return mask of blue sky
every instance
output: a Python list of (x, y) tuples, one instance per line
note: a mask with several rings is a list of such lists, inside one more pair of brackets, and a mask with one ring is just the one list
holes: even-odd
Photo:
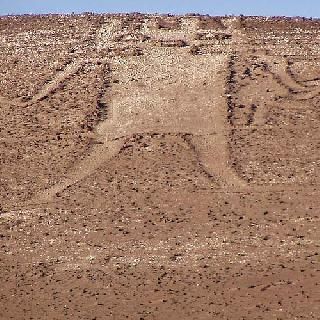
[(274, 15), (285, 16), (293, 16), (320, 17), (320, 0), (210, 0), (164, 0), (160, 1), (146, 0), (117, 0), (113, 1), (105, 0), (0, 0), (0, 15), (13, 14), (36, 13), (69, 13), (74, 12), (78, 13), (85, 12), (136, 12), (159, 13), (200, 13), (214, 15), (228, 15), (233, 14), (237, 15), (241, 14), (248, 15), (265, 15), (270, 16)]

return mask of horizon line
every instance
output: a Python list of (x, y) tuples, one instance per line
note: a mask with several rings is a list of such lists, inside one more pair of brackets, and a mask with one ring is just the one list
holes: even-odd
[(142, 15), (157, 16), (188, 17), (197, 16), (218, 18), (225, 17), (230, 17), (259, 18), (283, 18), (288, 19), (315, 20), (319, 20), (320, 17), (312, 16), (286, 15), (258, 15), (236, 14), (213, 15), (209, 13), (198, 13), (192, 12), (188, 13), (156, 12), (141, 12), (135, 11), (129, 12), (108, 12), (86, 11), (81, 12), (63, 12), (33, 13), (16, 13), (0, 14), (0, 17), (8, 17), (31, 16), (70, 16), (93, 15), (108, 15), (112, 16), (131, 15)]

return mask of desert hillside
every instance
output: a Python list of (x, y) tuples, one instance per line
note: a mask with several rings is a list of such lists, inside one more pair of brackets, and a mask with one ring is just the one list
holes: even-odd
[(0, 319), (144, 319), (238, 319), (320, 319), (320, 222), (320, 21), (300, 18), (216, 17), (193, 15), (185, 16), (84, 14), (80, 15), (12, 16), (0, 17), (0, 239)]

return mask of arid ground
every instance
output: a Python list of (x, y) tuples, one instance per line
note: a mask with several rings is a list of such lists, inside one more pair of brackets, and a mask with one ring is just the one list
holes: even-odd
[(220, 320), (256, 319), (275, 320), (320, 319), (320, 58), (320, 21), (301, 18), (218, 17), (192, 15), (184, 16), (130, 15), (88, 15), (0, 16), (0, 297), (0, 320), (81, 319), (195, 320), (214, 319)]

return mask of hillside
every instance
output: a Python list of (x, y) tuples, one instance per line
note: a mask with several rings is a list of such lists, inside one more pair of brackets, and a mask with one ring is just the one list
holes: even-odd
[(320, 21), (301, 18), (288, 18), (183, 16), (82, 14), (78, 15), (12, 16), (0, 17), (0, 236), (2, 249), (0, 253), (0, 319), (300, 319), (320, 319), (319, 231), (320, 201)]

